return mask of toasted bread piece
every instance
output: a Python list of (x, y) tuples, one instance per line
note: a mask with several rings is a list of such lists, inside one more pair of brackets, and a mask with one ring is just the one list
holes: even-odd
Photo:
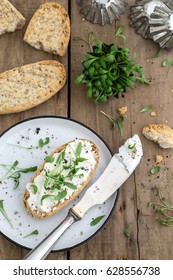
[(173, 148), (173, 129), (171, 129), (168, 125), (162, 124), (150, 124), (144, 127), (142, 132), (144, 136), (148, 139), (153, 141), (159, 144), (160, 146), (161, 147), (165, 149), (169, 148)]
[(64, 86), (66, 79), (66, 72), (63, 65), (57, 61), (49, 60), (45, 60), (47, 61), (42, 61), (31, 64), (26, 65), (9, 70), (5, 72), (0, 73), (0, 114), (5, 114), (18, 112), (26, 110), (36, 106), (47, 100), (55, 94)]
[(40, 6), (33, 16), (28, 26), (24, 36), (24, 40), (33, 47), (40, 50), (43, 50), (50, 53), (62, 56), (65, 55), (69, 43), (70, 35), (70, 20), (67, 11), (60, 5), (51, 1), (50, 3), (46, 3)]
[[(76, 140), (67, 143), (63, 145), (56, 150), (52, 153), (51, 158), (53, 157), (54, 161), (51, 163), (44, 162), (39, 168), (36, 173), (31, 180), (27, 185), (25, 190), (23, 199), (25, 207), (29, 213), (35, 218), (46, 218), (54, 214), (59, 211), (64, 207), (77, 196), (83, 190), (94, 174), (99, 162), (99, 152), (97, 147), (92, 141), (84, 139), (74, 139)], [(63, 191), (67, 192), (65, 197), (59, 200), (55, 200), (55, 196), (59, 195)], [(62, 184), (58, 185), (57, 180), (57, 175), (61, 168), (61, 179)], [(46, 179), (47, 177), (52, 178), (53, 173), (55, 177), (55, 181), (49, 180), (45, 186)], [(74, 151), (80, 150), (79, 145), (81, 145), (81, 153), (77, 158), (75, 155), (77, 152)], [(74, 173), (74, 164), (75, 164), (77, 172), (71, 177), (66, 175)], [(33, 184), (36, 188), (36, 192), (34, 195), (32, 188)], [(63, 158), (62, 162), (58, 161), (59, 156)], [(75, 161), (78, 157), (79, 162), (76, 165)], [(76, 189), (72, 188), (75, 184)], [(45, 199), (43, 200), (44, 195)]]
[(13, 32), (17, 29), (22, 29), (25, 24), (25, 19), (19, 11), (7, 0), (1, 0), (0, 3), (0, 35), (1, 35), (7, 32)]

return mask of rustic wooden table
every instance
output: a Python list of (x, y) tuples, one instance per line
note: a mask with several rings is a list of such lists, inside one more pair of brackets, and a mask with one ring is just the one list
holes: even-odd
[[(117, 151), (119, 146), (129, 137), (137, 132), (141, 137), (144, 150), (144, 156), (140, 165), (135, 172), (121, 188), (119, 199), (113, 214), (102, 230), (91, 240), (79, 247), (67, 252), (51, 253), (47, 259), (72, 259), (95, 259), (123, 259), (173, 259), (173, 252), (172, 248), (173, 232), (172, 228), (162, 226), (155, 221), (156, 216), (154, 211), (147, 205), (150, 200), (158, 200), (155, 188), (160, 187), (165, 196), (173, 203), (172, 190), (173, 171), (172, 156), (172, 150), (161, 150), (158, 145), (145, 139), (141, 133), (143, 127), (149, 123), (165, 123), (172, 126), (173, 115), (172, 104), (172, 71), (168, 74), (166, 69), (161, 66), (161, 62), (168, 57), (172, 56), (171, 52), (163, 51), (158, 59), (146, 59), (157, 52), (157, 46), (150, 40), (146, 41), (129, 26), (129, 6), (136, 1), (129, 0), (129, 5), (120, 20), (111, 25), (99, 26), (84, 20), (78, 9), (77, 1), (59, 0), (53, 1), (63, 5), (69, 12), (71, 20), (71, 39), (67, 55), (61, 58), (36, 50), (22, 41), (25, 29), (0, 36), (0, 72), (21, 65), (47, 59), (58, 59), (65, 65), (68, 75), (68, 81), (60, 93), (41, 105), (30, 110), (20, 113), (0, 116), (0, 133), (12, 125), (22, 120), (35, 116), (52, 115), (72, 118), (85, 124), (97, 132), (107, 143), (113, 152)], [(76, 86), (74, 82), (76, 77), (82, 70), (81, 62), (84, 52), (88, 51), (88, 47), (80, 42), (76, 43), (73, 38), (78, 35), (86, 38), (89, 32), (93, 31), (97, 33), (97, 37), (108, 43), (112, 42), (115, 30), (120, 24), (124, 25), (127, 38), (127, 44), (137, 55), (138, 63), (144, 67), (146, 75), (150, 82), (150, 86), (136, 84), (135, 88), (127, 91), (124, 98), (115, 99), (111, 97), (108, 103), (95, 105), (85, 97), (86, 89), (82, 86)], [(27, 251), (15, 245), (1, 236), (0, 241), (0, 259), (21, 259), (26, 255)], [(112, 130), (109, 122), (100, 112), (101, 110), (116, 117), (118, 107), (127, 106), (128, 111), (123, 126), (123, 135), (121, 139), (118, 130)], [(10, 0), (27, 19), (27, 24), (35, 10), (46, 0)], [(158, 154), (163, 155), (164, 161), (160, 164), (161, 168), (160, 174), (150, 175), (149, 171), (155, 164), (154, 156)], [(140, 115), (139, 110), (147, 104), (152, 104), (157, 116), (152, 117), (149, 112)], [(133, 225), (128, 239), (123, 233), (128, 224)]]

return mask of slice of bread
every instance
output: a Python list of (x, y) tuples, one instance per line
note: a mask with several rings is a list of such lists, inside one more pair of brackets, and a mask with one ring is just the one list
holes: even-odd
[(51, 1), (50, 3), (46, 3), (40, 6), (40, 8), (36, 11), (31, 20), (28, 26), (24, 36), (24, 40), (33, 47), (37, 49), (46, 51), (53, 54), (62, 56), (65, 55), (69, 43), (70, 35), (70, 20), (67, 11), (60, 5)]
[(144, 127), (142, 132), (144, 136), (148, 139), (153, 141), (159, 144), (160, 146), (161, 147), (165, 149), (169, 148), (173, 148), (173, 129), (168, 126), (169, 125), (161, 124), (148, 124), (148, 125)]
[[(23, 199), (25, 207), (29, 213), (35, 218), (45, 218), (50, 216), (61, 210), (64, 207), (77, 196), (85, 187), (92, 177), (98, 165), (99, 159), (99, 152), (97, 147), (92, 141), (85, 139), (76, 139), (63, 145), (53, 152), (50, 158), (54, 158), (52, 163), (44, 162), (39, 168), (34, 176), (31, 180), (27, 185), (25, 190)], [(64, 192), (65, 190), (66, 194), (62, 199), (56, 200), (55, 198)], [(76, 186), (76, 189), (73, 187)], [(47, 178), (49, 178), (47, 182)]]
[(25, 19), (22, 15), (9, 1), (5, 0), (1, 0), (0, 3), (0, 35), (1, 35), (7, 32), (13, 32), (17, 29), (22, 29), (25, 24)]
[(31, 64), (26, 65), (9, 70), (5, 72), (0, 73), (0, 114), (14, 113), (26, 110), (36, 106), (47, 100), (55, 94), (64, 86), (66, 79), (66, 73), (65, 69), (63, 65), (57, 61), (49, 60), (45, 60), (47, 61), (42, 61)]

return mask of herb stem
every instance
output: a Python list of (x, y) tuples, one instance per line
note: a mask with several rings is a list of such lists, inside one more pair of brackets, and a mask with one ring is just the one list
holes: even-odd
[(13, 224), (12, 224), (10, 219), (7, 214), (4, 208), (4, 205), (3, 204), (4, 200), (0, 200), (0, 211), (5, 218), (13, 229)]

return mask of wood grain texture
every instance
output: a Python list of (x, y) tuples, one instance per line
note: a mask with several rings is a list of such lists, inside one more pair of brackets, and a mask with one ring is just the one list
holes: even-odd
[[(77, 86), (73, 83), (77, 75), (82, 71), (81, 61), (84, 60), (83, 54), (90, 49), (82, 43), (72, 43), (71, 48), (71, 116), (76, 119), (88, 125), (103, 137), (111, 148), (113, 152), (116, 152), (119, 146), (129, 137), (136, 133), (138, 133), (142, 140), (144, 151), (144, 156), (142, 162), (135, 172), (121, 188), (120, 196), (112, 217), (101, 232), (86, 244), (75, 250), (71, 251), (70, 255), (71, 259), (173, 259), (173, 254), (170, 249), (170, 243), (173, 236), (173, 232), (171, 228), (164, 227), (155, 222), (156, 215), (153, 210), (147, 206), (149, 201), (158, 199), (156, 193), (156, 187), (162, 187), (163, 193), (171, 199), (171, 194), (173, 187), (171, 183), (173, 174), (172, 169), (172, 150), (164, 150), (159, 148), (156, 144), (149, 141), (141, 134), (142, 128), (149, 123), (167, 123), (172, 127), (173, 111), (171, 110), (172, 102), (172, 90), (171, 73), (167, 74), (167, 70), (160, 65), (164, 59), (170, 56), (170, 53), (164, 50), (160, 58), (154, 59), (146, 59), (156, 53), (158, 48), (156, 44), (149, 40), (145, 40), (139, 35), (133, 29), (129, 27), (129, 6), (136, 2), (131, 0), (126, 8), (126, 12), (115, 24), (102, 27), (98, 25), (94, 25), (87, 21), (83, 20), (82, 14), (77, 18), (78, 9), (77, 5), (73, 5), (71, 16), (73, 24), (72, 35), (72, 41), (74, 36), (80, 36), (86, 39), (89, 32), (94, 31), (100, 39), (108, 43), (112, 42), (114, 33), (117, 26), (121, 24), (125, 26), (125, 34), (127, 38), (127, 45), (131, 50), (137, 54), (137, 62), (144, 67), (146, 75), (150, 82), (149, 86), (143, 85), (136, 83), (134, 89), (128, 90), (124, 98), (114, 99), (110, 99), (108, 103), (104, 105), (93, 105), (90, 100), (86, 100), (86, 88), (83, 86)], [(127, 106), (128, 110), (123, 126), (123, 136), (121, 140), (118, 129), (111, 131), (111, 123), (100, 114), (101, 110), (113, 116), (117, 116), (117, 109), (122, 106)], [(160, 154), (164, 156), (164, 160), (161, 164), (161, 172), (156, 175), (150, 175), (150, 169), (156, 165), (154, 159), (156, 154)], [(152, 104), (157, 117), (151, 117), (149, 112), (142, 114), (139, 113), (140, 109), (148, 104)], [(131, 233), (129, 238), (125, 237), (123, 233), (128, 224), (132, 225)]]
[[(58, 60), (63, 64), (68, 72), (68, 53), (62, 58), (37, 50), (33, 48), (23, 41), (23, 37), (28, 23), (34, 13), (38, 7), (47, 1), (41, 0), (11, 0), (11, 2), (23, 15), (27, 21), (25, 26), (22, 30), (18, 30), (13, 33), (3, 34), (5, 35), (0, 36), (0, 43), (1, 47), (0, 52), (0, 71), (2, 72), (9, 69), (26, 64), (48, 59), (53, 59)], [(68, 110), (68, 100), (67, 83), (64, 88), (60, 91), (61, 92), (46, 102), (34, 108), (21, 113), (5, 115), (0, 115), (0, 133), (11, 126), (19, 121), (24, 120), (31, 117), (47, 115), (67, 116)], [(2, 237), (0, 237), (0, 259), (20, 259), (26, 255), (27, 250), (23, 250), (19, 247), (14, 245)], [(66, 253), (54, 253), (50, 254), (48, 258), (57, 259), (66, 259)], [(60, 1), (55, 0), (51, 2), (56, 2), (64, 6), (68, 11), (68, 1)]]
[[(102, 259), (147, 259), (173, 259), (173, 252), (172, 248), (173, 232), (172, 228), (161, 226), (156, 221), (156, 215), (153, 209), (148, 207), (148, 202), (158, 200), (156, 189), (160, 187), (164, 196), (169, 198), (170, 203), (173, 203), (172, 193), (173, 189), (173, 150), (162, 150), (157, 144), (145, 139), (141, 132), (143, 127), (150, 123), (163, 123), (173, 127), (173, 112), (172, 108), (173, 102), (172, 94), (173, 94), (172, 72), (160, 65), (164, 60), (173, 54), (164, 50), (159, 58), (153, 59), (147, 59), (157, 52), (158, 46), (150, 40), (144, 40), (141, 36), (136, 34), (135, 30), (129, 26), (129, 6), (135, 3), (135, 0), (129, 0), (126, 9), (126, 13), (121, 16), (120, 20), (115, 22), (111, 25), (99, 26), (86, 21), (80, 13), (76, 1), (54, 1), (66, 7), (70, 6), (70, 11), (72, 32), (69, 53), (69, 60), (65, 57), (61, 59), (69, 73), (68, 86), (64, 87), (60, 94), (55, 96), (50, 100), (35, 108), (19, 114), (0, 116), (0, 131), (2, 132), (7, 128), (18, 121), (29, 117), (47, 114), (69, 116), (87, 125), (97, 132), (107, 143), (113, 152), (117, 152), (118, 148), (128, 138), (137, 132), (141, 138), (144, 151), (144, 156), (141, 163), (135, 172), (121, 188), (119, 198), (111, 218), (97, 235), (87, 242), (69, 252), (50, 254), (48, 259), (89, 259), (93, 260)], [(125, 26), (126, 44), (137, 56), (138, 63), (144, 67), (146, 75), (150, 82), (149, 86), (136, 83), (134, 89), (128, 89), (124, 97), (117, 99), (112, 98), (105, 104), (94, 105), (90, 100), (86, 99), (86, 87), (78, 86), (74, 83), (76, 77), (82, 70), (81, 62), (84, 58), (83, 54), (90, 49), (83, 43), (74, 41), (74, 36), (80, 36), (86, 39), (89, 32), (94, 31), (97, 37), (106, 42), (111, 44), (116, 28), (121, 24)], [(25, 29), (11, 34), (6, 34), (0, 37), (0, 70), (4, 71), (13, 67), (43, 59), (57, 58), (43, 52), (34, 49), (22, 41)], [(8, 241), (4, 237), (0, 237), (0, 259), (19, 259), (26, 255), (26, 250), (22, 250)], [(118, 129), (112, 130), (110, 122), (100, 113), (101, 110), (110, 115), (117, 116), (117, 109), (126, 105), (128, 110), (123, 125), (123, 137), (121, 138)], [(46, 1), (36, 0), (10, 1), (23, 13), (28, 22), (35, 10)], [(155, 164), (155, 155), (163, 155), (164, 159), (160, 165), (161, 169), (158, 174), (150, 175), (150, 170)], [(156, 112), (156, 117), (151, 117), (151, 111), (141, 114), (139, 109), (149, 104), (153, 105), (152, 111)], [(128, 224), (133, 225), (128, 239), (123, 233)]]

